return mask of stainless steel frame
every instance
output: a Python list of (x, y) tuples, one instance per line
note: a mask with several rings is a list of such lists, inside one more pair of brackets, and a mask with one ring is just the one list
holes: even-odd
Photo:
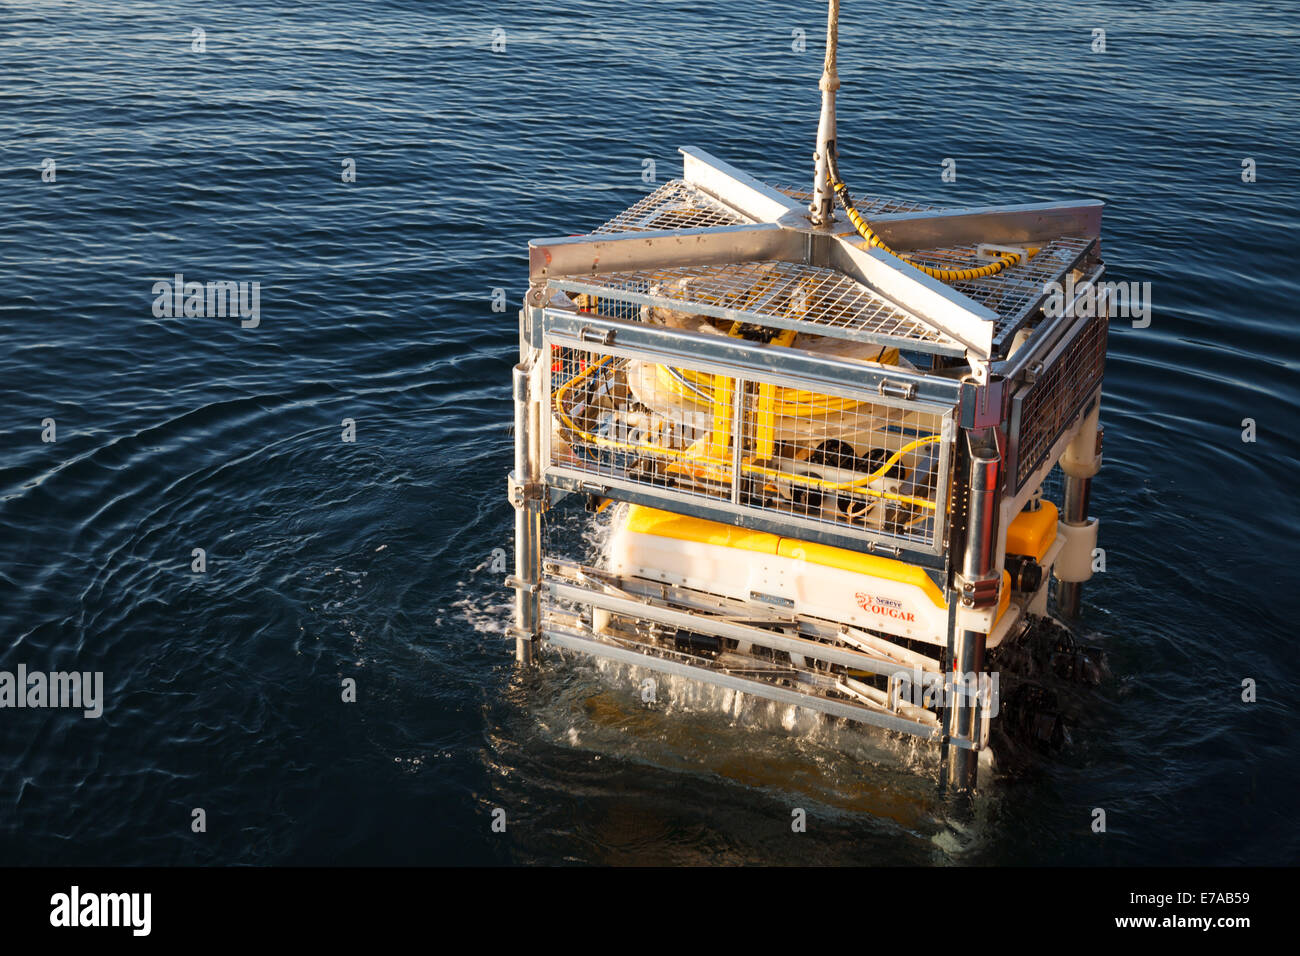
[[(529, 247), (530, 289), (520, 316), (520, 362), (515, 371), (515, 463), (508, 489), (516, 514), (515, 619), (517, 658), (531, 662), (541, 644), (629, 663), (941, 743), (950, 787), (972, 788), (990, 722), (974, 700), (947, 708), (945, 719), (897, 700), (899, 669), (918, 667), (936, 676), (980, 668), (990, 625), (979, 615), (998, 599), (1010, 506), (1031, 494), (1098, 400), (1105, 353), (1106, 319), (1079, 316), (1077, 306), (1099, 286), (1101, 204), (1092, 201), (943, 209), (905, 201), (865, 198), (858, 203), (884, 241), (923, 264), (978, 265), (983, 245), (1040, 246), (1039, 254), (994, 276), (947, 285), (906, 261), (863, 245), (817, 190), (772, 187), (696, 148), (683, 148), (684, 178), (667, 183), (587, 236), (534, 240)], [(733, 424), (745, 428), (747, 383), (804, 390), (873, 408), (933, 415), (940, 428), (933, 535), (925, 541), (763, 507), (743, 496), (740, 431), (729, 447), (730, 490), (705, 495), (554, 455), (551, 420), (555, 355), (579, 355), (691, 370), (732, 382)], [(937, 662), (884, 636), (661, 582), (621, 579), (543, 553), (543, 514), (569, 492), (622, 501), (889, 557), (921, 566), (941, 586), (949, 607), (948, 652)], [(652, 309), (898, 348), (918, 367), (886, 366), (670, 327), (645, 320)], [(697, 634), (776, 655), (751, 668), (697, 655), (624, 629), (597, 629), (595, 616)], [(1049, 282), (1076, 281), (1076, 297), (1059, 317), (1042, 312)], [(1076, 517), (1088, 489), (1074, 487), (1065, 510)], [(850, 672), (887, 678), (887, 692), (847, 676)]]

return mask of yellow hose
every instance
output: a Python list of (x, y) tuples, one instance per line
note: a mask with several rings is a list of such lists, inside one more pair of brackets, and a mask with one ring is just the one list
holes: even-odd
[[(804, 390), (783, 387), (778, 389), (772, 407), (773, 417), (801, 415), (829, 414), (846, 411), (862, 403), (858, 400), (842, 398)], [(688, 369), (659, 365), (656, 369), (657, 382), (664, 388), (677, 394), (683, 394), (681, 387), (673, 381), (668, 369), (677, 372), (686, 382), (701, 389), (711, 387), (713, 383), (713, 375)]]
[[(828, 491), (847, 491), (906, 504), (933, 511), (936, 503), (924, 499), (865, 487), (883, 477), (903, 456), (919, 447), (940, 441), (940, 435), (927, 435), (906, 444), (882, 463), (876, 470), (866, 477), (846, 482), (834, 482), (814, 476), (798, 475), (749, 463), (741, 464), (744, 472)], [(688, 455), (685, 451), (651, 443), (638, 444), (604, 437), (583, 430), (568, 414), (563, 402), (571, 389), (588, 378), (612, 359), (605, 355), (555, 390), (553, 404), (555, 414), (570, 431), (589, 444), (614, 450), (663, 456), (686, 466), (710, 466), (723, 475), (731, 465), (728, 461)]]
[[(879, 237), (856, 209), (844, 181), (840, 178), (832, 147), (829, 168), (832, 188), (848, 218), (861, 237), (873, 248), (877, 248), (909, 264), (935, 279), (947, 283), (984, 278), (996, 274), (1020, 262), (1021, 256), (1017, 253), (1000, 252), (997, 260), (981, 267), (949, 269), (932, 267), (915, 261), (909, 256), (895, 252)], [(1026, 250), (1030, 257), (1037, 253), (1037, 249), (1031, 247)]]

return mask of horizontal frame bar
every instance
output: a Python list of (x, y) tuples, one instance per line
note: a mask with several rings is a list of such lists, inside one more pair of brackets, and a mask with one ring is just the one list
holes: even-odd
[[(892, 676), (901, 672), (911, 673), (911, 668), (854, 650), (837, 648), (804, 638), (791, 637), (753, 626), (735, 623), (700, 614), (669, 608), (628, 597), (622, 597), (545, 577), (542, 584), (556, 598), (594, 606), (640, 620), (648, 620), (701, 633), (754, 644), (783, 652), (807, 657), (885, 676)], [(938, 670), (925, 672), (943, 676)]]
[[(930, 727), (887, 712), (875, 710), (862, 705), (820, 697), (729, 674), (642, 653), (575, 632), (544, 626), (543, 635), (545, 642), (561, 648), (690, 679), (781, 703), (797, 706), (937, 742), (942, 741), (942, 732), (936, 727)], [(971, 747), (970, 741), (949, 740), (953, 745)]]
[(675, 230), (664, 230), (537, 239), (529, 242), (529, 267), (530, 285), (535, 286), (554, 278), (652, 270), (695, 265), (743, 262), (768, 259), (800, 263), (806, 261), (807, 241), (804, 235), (773, 223), (757, 223)]
[[(689, 613), (700, 613), (738, 623), (747, 622), (788, 629), (797, 628), (801, 634), (818, 639), (849, 642), (845, 634), (870, 642), (878, 641), (886, 645), (884, 650), (864, 651), (892, 664), (898, 669), (932, 670), (938, 666), (936, 659), (907, 649), (885, 638), (858, 627), (851, 627), (828, 620), (799, 614), (764, 603), (757, 604), (696, 589), (632, 575), (621, 575), (588, 566), (572, 560), (550, 556), (544, 563), (545, 574), (552, 579), (566, 582), (593, 581), (638, 601), (671, 604)], [(942, 581), (936, 580), (936, 584), (943, 588)]]
[[(741, 377), (784, 377), (797, 387), (849, 388), (851, 397), (883, 405), (919, 411), (946, 413), (960, 402), (961, 383), (955, 380), (892, 367), (887, 371), (865, 364), (778, 346), (767, 346), (727, 337), (708, 335), (623, 319), (546, 308), (543, 315), (543, 338), (563, 338), (565, 345), (597, 351), (650, 352), (654, 355), (630, 356), (652, 360), (663, 359), (691, 366), (703, 362), (717, 364)], [(896, 399), (878, 392), (882, 382), (912, 386), (916, 390), (911, 400)], [(609, 345), (595, 343), (584, 337), (593, 335), (607, 338)]]
[[(562, 491), (580, 494), (594, 494), (617, 501), (648, 506), (685, 515), (729, 524), (748, 529), (846, 549), (859, 553), (876, 554), (939, 570), (944, 570), (943, 534), (937, 532), (933, 546), (911, 543), (895, 537), (864, 531), (845, 533), (829, 522), (814, 522), (796, 515), (789, 515), (733, 504), (728, 500), (681, 492), (623, 479), (548, 464), (544, 471), (543, 482)], [(942, 531), (948, 519), (944, 514)]]
[(1099, 238), (1104, 204), (1096, 199), (1050, 203), (968, 207), (906, 213), (881, 214), (870, 219), (871, 227), (887, 245), (899, 251), (984, 243), (1015, 243), (1044, 242), (1062, 237), (1095, 239)]

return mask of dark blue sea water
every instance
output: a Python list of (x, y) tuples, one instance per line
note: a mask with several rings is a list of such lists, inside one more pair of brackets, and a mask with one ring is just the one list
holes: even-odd
[[(841, 164), (855, 190), (953, 205), (1100, 197), (1110, 278), (1153, 283), (1152, 326), (1114, 325), (1105, 389), (1106, 463), (1093, 491), (1109, 568), (1086, 588), (1082, 631), (1109, 652), (1112, 670), (1065, 753), (1021, 776), (987, 779), (970, 818), (951, 811), (916, 753), (805, 725), (748, 727), (710, 702), (647, 710), (623, 675), (568, 663), (520, 675), (504, 635), (508, 603), (491, 552), (511, 548), (509, 382), (529, 238), (587, 231), (648, 192), (642, 160), (654, 158), (659, 182), (680, 174), (676, 146), (694, 144), (772, 182), (809, 181), (825, 8), (820, 2), (403, 2), (5, 2), (0, 12), (0, 668), (103, 671), (107, 704), (100, 720), (49, 710), (0, 710), (0, 863), (31, 863), (1288, 863), (1297, 859), (1298, 707), (1294, 689), (1300, 316), (1295, 224), (1300, 201), (1300, 14), (1291, 3), (845, 3), (841, 34)], [(194, 280), (260, 281), (260, 326), (228, 318), (155, 318), (152, 285), (179, 272)], [(808, 833), (790, 833), (794, 806), (809, 810)], [(939, 179), (945, 157), (958, 159), (957, 183)], [(1092, 833), (1093, 808), (1106, 809), (1108, 833)], [(507, 810), (507, 833), (490, 830), (493, 808)], [(507, 289), (510, 311), (492, 311), (495, 287)], [(341, 702), (343, 679), (356, 679), (358, 702)], [(191, 549), (202, 547), (209, 569), (191, 573)], [(1242, 679), (1257, 681), (1258, 701), (1242, 703)], [(1257, 421), (1258, 442), (1242, 442), (1242, 419)], [(191, 832), (192, 809), (206, 810), (207, 832)], [(356, 421), (356, 443), (341, 442), (342, 419)], [(1258, 181), (1242, 182), (1242, 159), (1256, 161)], [(792, 51), (792, 30), (807, 31), (807, 51)]]

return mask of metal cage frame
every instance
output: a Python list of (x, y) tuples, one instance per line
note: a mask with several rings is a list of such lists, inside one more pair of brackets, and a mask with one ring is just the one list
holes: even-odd
[[(922, 714), (896, 700), (893, 676), (886, 696), (840, 677), (805, 686), (788, 680), (790, 667), (740, 669), (623, 635), (600, 634), (571, 611), (577, 606), (765, 648), (772, 652), (888, 676), (901, 666), (925, 666), (938, 676), (980, 669), (1003, 583), (1007, 528), (1058, 460), (1071, 459), (1060, 517), (1062, 531), (1087, 528), (1088, 481), (1100, 463), (1099, 398), (1105, 358), (1108, 305), (1100, 285), (1101, 202), (1083, 201), (940, 209), (906, 201), (866, 198), (859, 205), (877, 235), (904, 259), (864, 245), (846, 219), (808, 208), (809, 191), (767, 185), (698, 149), (683, 148), (683, 172), (589, 234), (530, 242), (530, 287), (520, 314), (520, 362), (514, 369), (515, 461), (507, 489), (516, 512), (515, 623), (511, 630), (520, 662), (532, 661), (542, 643), (601, 656), (939, 741), (951, 780), (974, 782), (975, 758), (988, 742), (989, 716), (977, 700)], [(630, 503), (897, 559), (920, 567), (941, 587), (948, 610), (947, 643), (937, 662), (871, 633), (658, 582), (619, 578), (543, 552), (542, 515), (567, 495)], [(783, 510), (741, 493), (749, 390), (744, 383), (799, 389), (889, 411), (934, 415), (939, 425), (934, 532), (928, 541)], [(733, 383), (735, 404), (730, 433), (731, 494), (701, 494), (610, 467), (581, 467), (557, 454), (552, 435), (553, 355), (571, 353), (711, 374)], [(787, 346), (799, 333), (897, 349), (930, 365), (878, 364)], [(656, 310), (785, 331), (789, 337), (764, 344), (646, 321)], [(1024, 253), (1016, 264), (984, 278), (943, 284), (913, 264), (969, 267), (1008, 247)], [(1048, 285), (1069, 280), (1077, 291), (1058, 316), (1046, 314)], [(1058, 581), (1058, 605), (1078, 607), (1078, 583)]]
[[(749, 343), (648, 326), (638, 328), (634, 343), (625, 345), (615, 328), (602, 328), (588, 316), (547, 309), (543, 316), (542, 355), (550, 355), (552, 348), (572, 348), (587, 353), (684, 368), (726, 376), (735, 390), (750, 382), (801, 389), (903, 413), (934, 415), (939, 430), (934, 506), (935, 520), (927, 541), (740, 503), (740, 472), (732, 471), (730, 500), (661, 487), (628, 477), (581, 469), (555, 460), (552, 431), (544, 428), (541, 435), (541, 472), (544, 483), (564, 490), (614, 498), (778, 534), (792, 534), (821, 543), (911, 559), (932, 567), (942, 567), (948, 536), (948, 499), (954, 438), (957, 390), (951, 390), (947, 402), (914, 400), (882, 393), (881, 385), (900, 381), (861, 363), (797, 353), (773, 357), (773, 350)], [(544, 363), (539, 384), (544, 395), (555, 395), (551, 364)], [(745, 421), (737, 417), (732, 424), (738, 429)]]

